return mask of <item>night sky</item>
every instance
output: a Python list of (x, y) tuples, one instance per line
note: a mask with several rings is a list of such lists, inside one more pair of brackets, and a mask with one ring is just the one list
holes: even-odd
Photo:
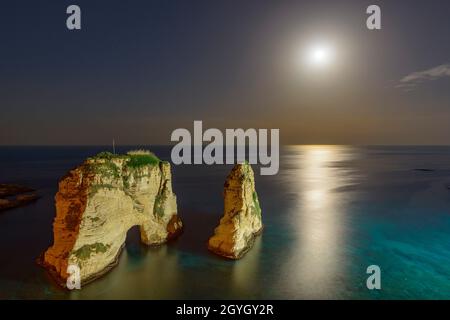
[[(375, 1), (193, 0), (99, 1), (95, 0), (5, 1), (0, 3), (0, 104), (0, 145), (108, 145), (114, 137), (118, 144), (170, 144), (170, 132), (181, 127), (192, 128), (193, 120), (203, 120), (204, 127), (231, 128), (279, 128), (282, 144), (450, 144), (450, 1)], [(317, 38), (335, 48), (334, 61), (327, 70), (314, 70), (296, 63), (294, 57), (308, 48)], [(66, 7), (71, 4), (80, 5), (82, 12), (82, 30), (70, 32), (66, 27)], [(366, 28), (366, 7), (371, 4), (379, 4), (382, 11), (382, 30), (371, 31)]]

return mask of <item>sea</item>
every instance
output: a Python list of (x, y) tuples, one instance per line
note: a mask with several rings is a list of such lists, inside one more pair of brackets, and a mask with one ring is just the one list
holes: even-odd
[[(254, 166), (257, 193), (261, 204), (264, 229), (251, 250), (239, 261), (224, 259), (209, 252), (206, 245), (223, 212), (223, 185), (231, 165), (184, 165), (172, 166), (174, 192), (177, 196), (178, 212), (185, 225), (184, 233), (177, 239), (159, 247), (148, 247), (140, 243), (138, 226), (130, 229), (118, 265), (104, 276), (78, 290), (71, 291), (58, 287), (45, 270), (36, 263), (36, 258), (53, 243), (52, 224), (55, 214), (54, 197), (61, 177), (88, 157), (111, 148), (102, 146), (38, 147), (0, 147), (0, 183), (22, 184), (36, 189), (41, 198), (33, 204), (0, 213), (0, 299), (450, 299), (450, 146), (376, 146), (300, 145), (282, 147), (280, 151), (280, 169), (276, 176), (260, 176), (258, 166)], [(120, 152), (139, 148), (150, 149), (162, 159), (170, 161), (171, 146), (120, 146), (115, 149)], [(380, 289), (369, 289), (367, 283), (374, 265), (380, 268)]]

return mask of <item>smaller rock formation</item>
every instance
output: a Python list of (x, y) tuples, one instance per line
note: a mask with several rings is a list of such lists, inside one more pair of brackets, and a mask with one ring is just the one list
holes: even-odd
[(255, 189), (254, 174), (250, 165), (246, 162), (244, 163), (235, 165), (231, 172), (228, 176), (224, 185), (224, 214), (220, 221), (219, 226), (215, 229), (214, 234), (208, 241), (208, 249), (217, 254), (232, 259), (240, 259), (253, 245), (255, 237), (261, 232), (263, 228), (261, 214), (261, 210), (257, 194)]
[(177, 214), (176, 197), (172, 190), (172, 184), (170, 164), (157, 158), (154, 154), (147, 151), (134, 151), (124, 155), (118, 155), (105, 152), (88, 159), (61, 179), (59, 183), (59, 189), (55, 197), (56, 215), (53, 225), (54, 243), (44, 254), (39, 262), (48, 269), (60, 285), (65, 286), (68, 276), (68, 266), (79, 267), (81, 284), (85, 284), (97, 278), (109, 270), (117, 263), (129, 229), (137, 224), (140, 228), (141, 241), (148, 245), (159, 245), (178, 235), (182, 229), (182, 223)]
[(39, 197), (35, 192), (35, 190), (24, 186), (9, 184), (0, 184), (0, 211), (10, 209), (28, 204), (37, 200)]

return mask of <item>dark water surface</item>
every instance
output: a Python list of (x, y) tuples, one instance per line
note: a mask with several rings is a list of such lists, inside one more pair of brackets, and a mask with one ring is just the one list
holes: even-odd
[[(223, 204), (222, 195), (223, 183), (230, 166), (173, 166), (174, 190), (178, 197), (179, 213), (185, 224), (185, 232), (178, 240), (157, 248), (149, 248), (139, 243), (138, 228), (131, 229), (118, 266), (102, 278), (75, 292), (68, 292), (57, 287), (42, 268), (36, 265), (35, 260), (52, 242), (52, 222), (54, 215), (54, 196), (59, 178), (85, 158), (105, 149), (101, 147), (0, 147), (0, 182), (24, 184), (36, 188), (43, 197), (32, 205), (0, 213), (0, 298), (105, 299), (299, 299), (307, 298), (344, 299), (450, 298), (450, 147), (361, 147), (339, 146), (291, 146), (281, 149), (280, 172), (275, 176), (259, 176), (256, 169), (256, 184), (263, 212), (264, 231), (253, 248), (241, 261), (228, 261), (210, 254), (206, 248), (206, 242), (222, 214)], [(372, 292), (366, 288), (366, 268), (373, 263), (381, 267), (382, 273), (382, 290)], [(161, 158), (169, 160), (170, 147), (151, 147)]]

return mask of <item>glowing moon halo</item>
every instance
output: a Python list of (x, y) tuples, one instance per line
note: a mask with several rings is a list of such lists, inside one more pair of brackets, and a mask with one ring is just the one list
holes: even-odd
[(320, 67), (320, 68), (328, 66), (331, 63), (333, 59), (333, 50), (329, 47), (325, 45), (317, 45), (315, 46), (310, 48), (307, 54), (307, 63), (312, 66), (316, 67)]

